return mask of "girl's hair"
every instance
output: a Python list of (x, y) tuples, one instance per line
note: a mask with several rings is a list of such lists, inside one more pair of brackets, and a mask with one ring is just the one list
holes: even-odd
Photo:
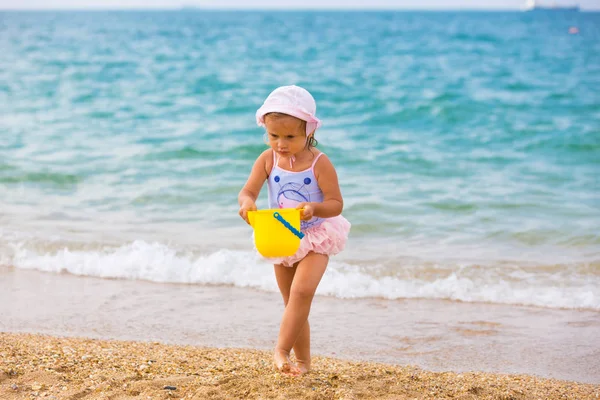
[[(292, 116), (288, 114), (277, 112), (271, 112), (264, 115), (265, 120), (267, 116), (272, 117), (276, 119), (278, 118), (289, 117), (294, 118), (300, 121), (301, 123), (301, 128), (304, 133), (306, 129), (307, 122), (296, 117)], [(308, 141), (308, 148), (315, 147), (318, 145), (318, 141), (314, 138), (314, 132), (310, 137)]]

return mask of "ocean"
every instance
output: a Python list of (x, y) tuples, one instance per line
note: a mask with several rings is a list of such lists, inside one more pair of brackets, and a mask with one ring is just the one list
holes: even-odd
[[(333, 258), (316, 294), (342, 299), (413, 299), (600, 311), (600, 13), (255, 11), (186, 11), (0, 12), (0, 265), (17, 271), (32, 270), (100, 278), (187, 284), (193, 287), (230, 286), (277, 292), (272, 268), (254, 254), (250, 228), (237, 216), (237, 196), (257, 155), (266, 148), (253, 114), (271, 90), (281, 85), (300, 84), (314, 95), (323, 125), (315, 136), (336, 167), (345, 201), (343, 215), (353, 224), (346, 250)], [(266, 187), (258, 206), (266, 207)], [(580, 33), (568, 34), (574, 25)]]

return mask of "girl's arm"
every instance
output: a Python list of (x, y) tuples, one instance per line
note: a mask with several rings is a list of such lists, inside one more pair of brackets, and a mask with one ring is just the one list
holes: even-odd
[(257, 209), (255, 203), (260, 193), (260, 191), (265, 181), (268, 177), (266, 166), (266, 162), (271, 156), (271, 150), (266, 150), (258, 157), (253, 166), (249, 177), (244, 186), (239, 193), (238, 198), (238, 202), (240, 206), (239, 215), (248, 223), (247, 211), (252, 211)]
[(341, 214), (343, 207), (343, 200), (339, 185), (336, 171), (333, 165), (327, 156), (323, 155), (318, 160), (314, 168), (315, 175), (319, 186), (324, 196), (323, 202), (319, 203), (314, 202), (306, 203), (301, 203), (297, 208), (305, 208), (302, 217), (303, 220), (309, 220), (314, 216), (324, 218), (334, 217)]

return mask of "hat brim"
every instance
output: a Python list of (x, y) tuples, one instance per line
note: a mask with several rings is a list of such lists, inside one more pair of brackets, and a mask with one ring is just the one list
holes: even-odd
[(307, 122), (306, 131), (307, 135), (312, 133), (321, 126), (321, 121), (316, 117), (310, 113), (296, 107), (290, 106), (289, 105), (265, 104), (256, 111), (256, 121), (259, 126), (265, 126), (264, 116), (269, 113), (276, 112), (286, 114), (297, 118)]

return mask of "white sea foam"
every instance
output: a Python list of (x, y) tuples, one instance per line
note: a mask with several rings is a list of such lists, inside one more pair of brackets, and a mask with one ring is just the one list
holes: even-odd
[[(444, 299), (472, 302), (483, 302), (530, 305), (557, 308), (583, 308), (600, 310), (600, 281), (596, 275), (581, 276), (571, 273), (558, 274), (535, 270), (502, 272), (499, 268), (487, 268), (463, 266), (447, 266), (448, 273), (425, 279), (426, 274), (419, 274), (419, 265), (411, 265), (412, 276), (388, 274), (384, 276), (378, 276), (378, 266), (364, 266), (341, 263), (334, 258), (318, 289), (317, 294), (346, 298), (362, 298), (371, 297), (391, 299), (411, 298)], [(85, 250), (54, 247), (47, 251), (23, 242), (11, 243), (0, 252), (0, 264), (57, 273), (65, 272), (77, 275), (105, 278), (119, 278), (171, 283), (231, 285), (270, 291), (277, 291), (272, 267), (258, 256), (248, 252), (222, 249), (209, 254), (197, 254), (179, 251), (164, 244), (136, 241), (120, 247)]]

